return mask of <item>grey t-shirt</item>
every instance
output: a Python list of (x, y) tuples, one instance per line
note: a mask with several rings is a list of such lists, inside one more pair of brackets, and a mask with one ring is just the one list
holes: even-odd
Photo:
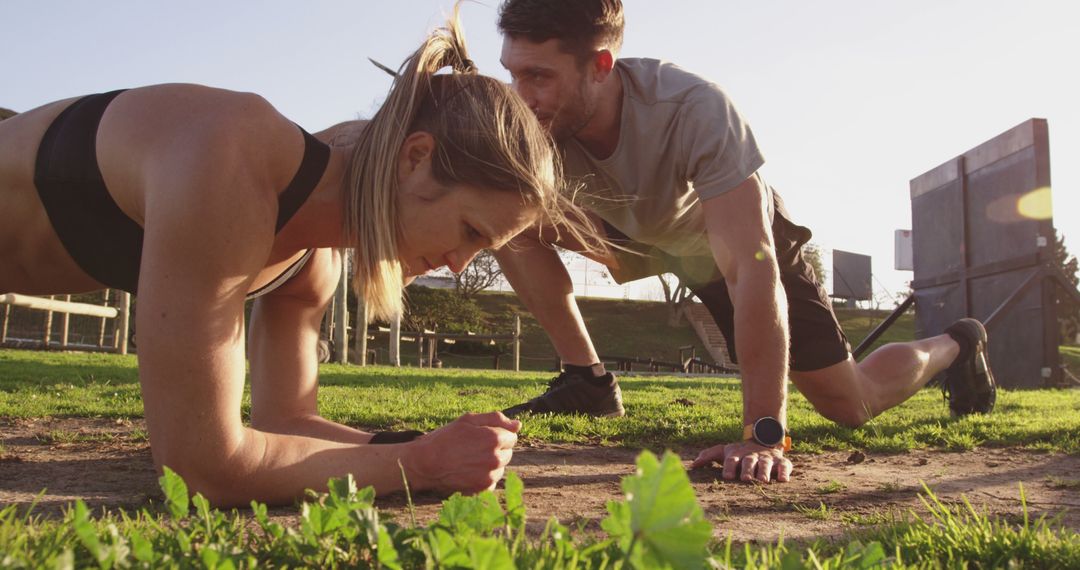
[(603, 219), (632, 239), (676, 256), (711, 256), (705, 231), (701, 201), (730, 191), (755, 173), (765, 163), (750, 129), (726, 95), (717, 85), (672, 64), (650, 59), (620, 59), (615, 66), (623, 88), (623, 102), (619, 142), (612, 156), (598, 160), (571, 138), (563, 147), (566, 174), (585, 183), (587, 191), (586, 205)]

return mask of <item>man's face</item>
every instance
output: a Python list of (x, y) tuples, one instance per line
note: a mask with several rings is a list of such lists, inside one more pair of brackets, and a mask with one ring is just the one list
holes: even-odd
[(558, 40), (552, 39), (539, 44), (524, 38), (505, 36), (500, 62), (511, 74), (513, 87), (536, 115), (542, 126), (549, 131), (555, 140), (560, 141), (573, 136), (587, 125), (595, 113), (598, 88), (592, 84), (589, 66), (580, 66), (576, 57), (560, 50)]

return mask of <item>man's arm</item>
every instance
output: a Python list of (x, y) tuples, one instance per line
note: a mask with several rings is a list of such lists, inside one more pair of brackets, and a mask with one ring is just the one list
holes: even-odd
[[(727, 284), (734, 310), (735, 345), (742, 374), (743, 404), (743, 426), (763, 417), (774, 417), (786, 426), (786, 392), (789, 341), (786, 298), (780, 280), (769, 216), (770, 195), (757, 175), (752, 175), (733, 190), (703, 201), (706, 231), (714, 258)], [(718, 445), (702, 451), (694, 462), (694, 468), (722, 459), (724, 479), (734, 479), (741, 463), (743, 480), (769, 481), (775, 467), (778, 481), (787, 481), (791, 470), (791, 462), (783, 457), (782, 449), (764, 447), (753, 442), (741, 442)]]
[[(544, 228), (540, 234), (533, 228), (517, 236), (505, 246), (493, 252), (506, 278), (519, 298), (537, 320), (548, 336), (564, 363), (586, 366), (598, 362), (599, 358), (586, 328), (575, 298), (571, 278), (558, 254), (550, 244), (555, 243), (571, 251), (582, 252), (586, 247), (563, 236), (558, 241), (552, 228)], [(597, 260), (609, 265), (613, 264), (614, 260)]]

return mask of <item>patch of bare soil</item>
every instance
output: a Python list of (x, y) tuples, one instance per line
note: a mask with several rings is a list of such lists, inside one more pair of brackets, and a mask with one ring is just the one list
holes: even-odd
[[(791, 454), (797, 468), (789, 484), (758, 485), (721, 481), (719, 469), (702, 469), (689, 472), (698, 498), (720, 537), (731, 534), (736, 541), (774, 541), (782, 535), (788, 539), (837, 536), (869, 524), (885, 522), (910, 510), (926, 513), (918, 497), (924, 481), (944, 503), (958, 503), (963, 495), (981, 511), (1019, 519), (1021, 509), (1018, 483), (1023, 483), (1031, 515), (1063, 513), (1063, 525), (1080, 530), (1080, 494), (1074, 485), (1080, 469), (1080, 457), (1006, 449), (980, 449), (961, 453), (922, 451), (890, 455), (838, 453), (815, 455)], [(38, 503), (35, 512), (56, 516), (66, 504), (80, 497), (92, 507), (122, 507), (136, 509), (161, 496), (141, 422), (73, 418), (69, 419), (0, 420), (0, 505)], [(565, 524), (597, 531), (607, 501), (621, 498), (620, 478), (633, 472), (638, 450), (608, 447), (521, 443), (511, 466), (523, 479), (530, 526), (538, 531), (552, 515)], [(420, 524), (434, 520), (440, 507), (440, 497), (424, 493), (414, 496), (414, 513)], [(409, 521), (410, 514), (402, 493), (378, 499), (378, 506), (399, 521)], [(274, 508), (275, 517), (286, 523), (295, 520), (296, 507)], [(687, 465), (695, 450), (679, 450)]]

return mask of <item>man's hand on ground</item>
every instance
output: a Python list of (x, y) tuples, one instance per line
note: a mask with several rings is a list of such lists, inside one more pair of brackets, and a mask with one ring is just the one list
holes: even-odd
[(766, 447), (750, 441), (718, 445), (702, 451), (691, 465), (691, 469), (706, 466), (713, 462), (722, 463), (723, 467), (722, 477), (726, 480), (734, 480), (738, 478), (744, 481), (758, 481), (767, 483), (774, 479), (779, 482), (788, 482), (794, 466), (790, 460), (784, 457), (782, 449)]
[(409, 451), (402, 459), (410, 485), (417, 489), (432, 489), (447, 492), (461, 491), (467, 493), (493, 489), (503, 476), (505, 468), (511, 459), (521, 425), (520, 421), (508, 419), (498, 411), (484, 414), (465, 414), (454, 421), (405, 445), (410, 446)]

